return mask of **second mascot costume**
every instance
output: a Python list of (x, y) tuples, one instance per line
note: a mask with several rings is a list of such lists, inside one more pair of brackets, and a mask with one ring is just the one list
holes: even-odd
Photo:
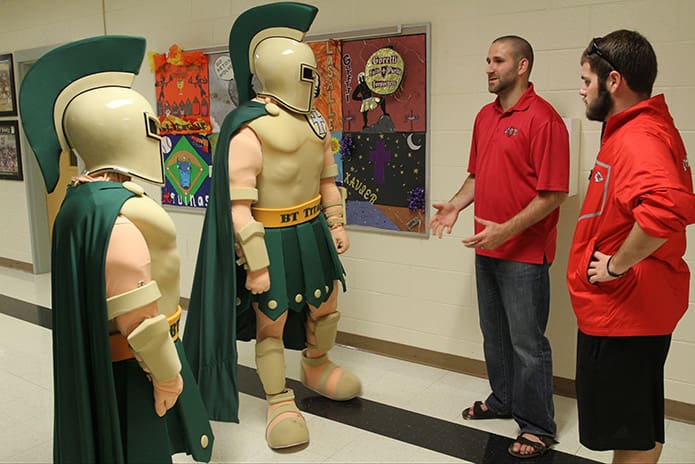
[(54, 463), (171, 463), (171, 454), (186, 452), (199, 461), (210, 461), (213, 439), (205, 408), (178, 339), (179, 263), (174, 223), (158, 203), (145, 196), (142, 187), (130, 181), (131, 177), (162, 185), (163, 175), (158, 121), (146, 99), (130, 88), (144, 56), (145, 40), (139, 37), (103, 36), (70, 43), (48, 52), (33, 65), (22, 83), (19, 100), (24, 130), (37, 158), (48, 191), (53, 192), (59, 177), (59, 158), (71, 152), (82, 160), (86, 171), (72, 181), (56, 219), (52, 239), (52, 303), (54, 379)]
[[(238, 391), (236, 381), (236, 339), (256, 339), (256, 366), (268, 400), (266, 439), (271, 449), (288, 448), (310, 441), (305, 421), (295, 404), (293, 391), (285, 387), (284, 347), (303, 350), (301, 364), (302, 382), (309, 388), (334, 400), (348, 400), (361, 394), (361, 383), (355, 375), (331, 362), (326, 355), (335, 343), (339, 314), (337, 310), (338, 287), (344, 284), (344, 270), (337, 256), (350, 246), (344, 227), (345, 200), (334, 180), (338, 172), (330, 147), (327, 124), (313, 104), (319, 85), (316, 61), (311, 48), (302, 41), (318, 10), (312, 6), (287, 1), (252, 8), (239, 16), (231, 29), (229, 45), (241, 104), (224, 119), (215, 153), (211, 197), (204, 223), (184, 339), (184, 345), (212, 419), (238, 422)], [(254, 92), (251, 75), (256, 76), (261, 88)]]

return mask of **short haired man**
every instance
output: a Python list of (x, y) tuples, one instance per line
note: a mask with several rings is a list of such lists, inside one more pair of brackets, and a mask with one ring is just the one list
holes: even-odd
[(600, 38), (593, 39), (581, 56), (581, 96), (585, 102), (587, 119), (605, 122), (601, 148), (591, 174), (587, 193), (577, 222), (568, 265), (567, 280), (579, 328), (576, 379), (581, 444), (595, 450), (614, 450), (614, 463), (657, 463), (664, 441), (664, 401), (663, 370), (673, 330), (688, 306), (689, 269), (682, 257), (686, 247), (685, 227), (695, 221), (695, 197), (685, 148), (662, 95), (650, 97), (657, 72), (656, 54), (646, 38), (634, 31), (619, 30)]
[(485, 360), (492, 392), (484, 402), (479, 401), (462, 412), (465, 419), (514, 418), (520, 426), (520, 434), (508, 450), (515, 457), (530, 458), (542, 455), (555, 440), (556, 428), (552, 395), (552, 364), (550, 343), (544, 335), (549, 315), (549, 265), (554, 260), (559, 206), (567, 196), (569, 163), (568, 133), (561, 118), (550, 104), (537, 95), (529, 78), (533, 62), (533, 50), (527, 41), (517, 36), (503, 36), (492, 42), (487, 57), (488, 90), (498, 98), (481, 109), (475, 120), (468, 170), (470, 175), (450, 202), (432, 205), (438, 211), (429, 223), (433, 233), (440, 237), (445, 230), (450, 233), (461, 211), (475, 201), (475, 235), (463, 240), (464, 246), (476, 249), (476, 276), (481, 330), (483, 334)]

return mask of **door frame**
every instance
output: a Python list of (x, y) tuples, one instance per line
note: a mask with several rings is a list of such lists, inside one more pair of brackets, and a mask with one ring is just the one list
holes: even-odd
[[(26, 194), (30, 233), (33, 273), (38, 274), (51, 272), (51, 255), (45, 183), (36, 158), (22, 129), (20, 129), (20, 143), (24, 161), (25, 190)], [(21, 89), (21, 84), (32, 64), (55, 46), (37, 48), (15, 51), (14, 54), (17, 88)], [(21, 110), (18, 115), (21, 121)]]

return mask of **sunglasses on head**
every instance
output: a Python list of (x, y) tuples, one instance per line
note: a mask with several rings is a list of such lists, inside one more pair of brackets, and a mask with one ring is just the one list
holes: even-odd
[(606, 54), (602, 51), (597, 42), (601, 40), (601, 38), (593, 38), (590, 51), (588, 53), (589, 56), (594, 54), (598, 56), (604, 60), (617, 72), (622, 74), (617, 66), (610, 60)]

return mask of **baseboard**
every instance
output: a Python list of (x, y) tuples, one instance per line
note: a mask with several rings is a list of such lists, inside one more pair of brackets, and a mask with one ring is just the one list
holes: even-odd
[[(431, 366), (482, 378), (487, 378), (486, 370), (484, 361), (429, 350), (353, 334), (339, 332), (337, 336), (337, 343), (365, 351), (407, 361)], [(669, 419), (695, 424), (695, 404), (665, 399), (665, 416)], [(553, 377), (554, 393), (561, 396), (576, 398), (575, 381), (571, 379), (560, 377)]]
[[(338, 332), (336, 341), (340, 344), (368, 352), (465, 374), (482, 378), (488, 378), (484, 361), (464, 357), (420, 348), (349, 333)], [(695, 404), (665, 399), (665, 416), (670, 419), (695, 424)], [(554, 388), (554, 393), (561, 396), (572, 398), (576, 398), (575, 380), (556, 376), (553, 378)], [(189, 299), (180, 298), (182, 309), (188, 309)]]
[(33, 273), (33, 264), (8, 258), (0, 257), (0, 266), (3, 267), (20, 270), (27, 272)]
[(665, 416), (670, 419), (688, 423), (695, 424), (695, 404), (693, 404), (667, 399), (665, 402)]

